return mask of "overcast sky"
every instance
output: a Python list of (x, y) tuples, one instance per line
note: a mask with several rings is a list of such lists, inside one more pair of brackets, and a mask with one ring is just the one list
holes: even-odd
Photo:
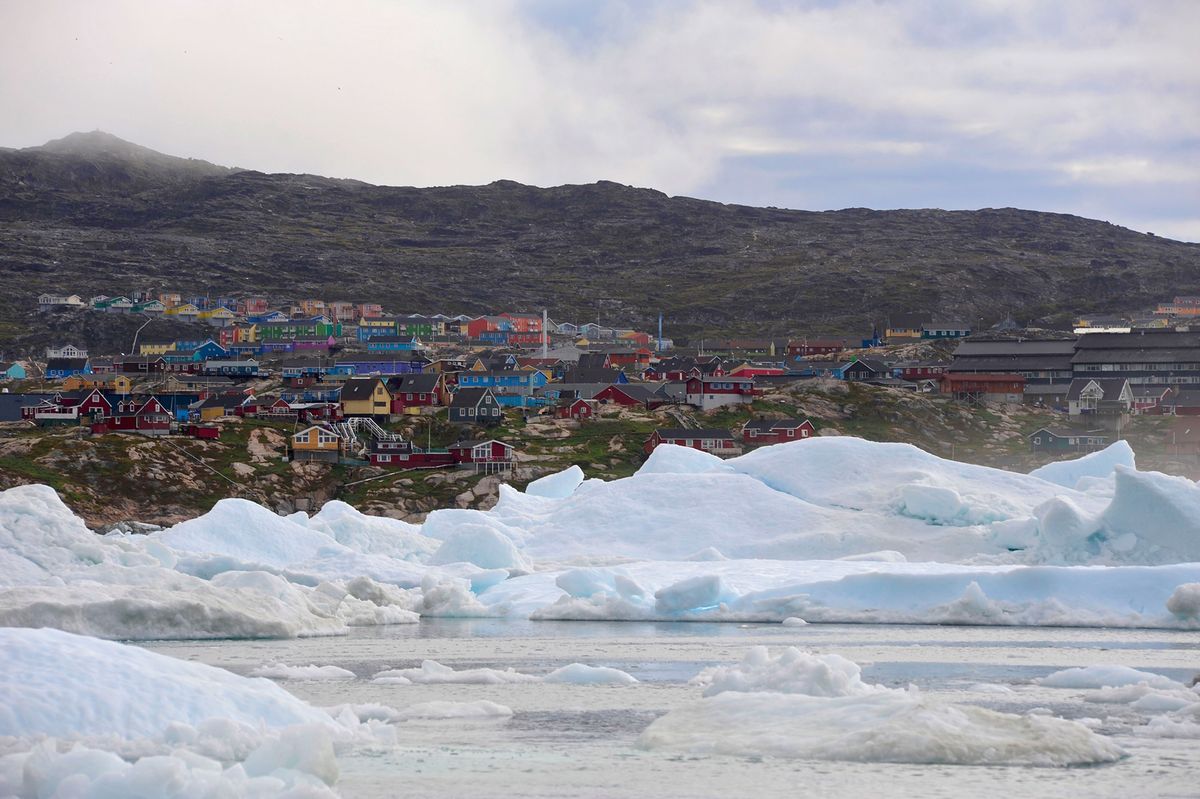
[(0, 0), (0, 146), (29, 147), (77, 130), (100, 129), (165, 152), (266, 171), (308, 172), (397, 185), (477, 184), (503, 178), (544, 186), (604, 179), (720, 201), (819, 210), (856, 206), (970, 208), (1010, 206), (1075, 213), (1166, 236), (1200, 241), (1200, 0), (1070, 0), (903, 2), (765, 0), (761, 2), (534, 0), (213, 1)]

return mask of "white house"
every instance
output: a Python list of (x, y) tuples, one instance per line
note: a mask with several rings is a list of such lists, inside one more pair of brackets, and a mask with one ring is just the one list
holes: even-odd
[(48, 293), (44, 293), (38, 296), (38, 306), (39, 310), (45, 310), (56, 307), (83, 307), (85, 303), (79, 295), (53, 295)]
[(76, 347), (71, 344), (66, 344), (59, 347), (46, 347), (46, 359), (59, 358), (88, 358), (88, 350)]

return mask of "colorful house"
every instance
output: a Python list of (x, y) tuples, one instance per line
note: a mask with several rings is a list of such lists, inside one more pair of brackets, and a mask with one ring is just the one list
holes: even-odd
[(755, 379), (727, 375), (710, 377), (690, 377), (685, 382), (686, 386), (685, 403), (704, 410), (708, 410), (728, 405), (749, 404), (759, 392), (755, 387)]
[(746, 422), (741, 431), (743, 444), (756, 446), (782, 443), (809, 438), (815, 435), (815, 428), (809, 420), (785, 419), (759, 419)]
[(378, 377), (370, 377), (349, 379), (344, 383), (340, 395), (340, 403), (345, 417), (361, 417), (386, 418), (392, 414), (392, 397), (384, 381)]
[(386, 383), (392, 397), (391, 413), (395, 414), (419, 412), (420, 408), (444, 405), (450, 399), (445, 384), (444, 375), (437, 373), (423, 373), (391, 377)]
[(86, 357), (78, 358), (52, 358), (48, 359), (45, 371), (46, 379), (63, 379), (75, 375), (92, 374), (92, 369), (89, 361)]
[(126, 395), (132, 392), (132, 380), (125, 374), (110, 373), (101, 375), (89, 374), (76, 374), (64, 379), (62, 386), (64, 390), (71, 391), (96, 389), (106, 392), (119, 395)]
[(5, 381), (22, 380), (26, 379), (26, 371), (22, 363), (18, 362), (0, 362), (0, 381)]
[(343, 437), (330, 426), (323, 424), (316, 424), (294, 433), (290, 439), (287, 454), (289, 460), (335, 463), (339, 461), (347, 443)]
[(176, 348), (176, 342), (139, 342), (138, 350), (138, 354), (143, 355), (162, 355), (168, 352), (173, 352)]

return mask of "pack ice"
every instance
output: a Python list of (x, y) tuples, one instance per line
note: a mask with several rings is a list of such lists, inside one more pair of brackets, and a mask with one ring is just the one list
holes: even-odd
[(815, 655), (790, 647), (774, 657), (763, 647), (756, 647), (737, 665), (706, 670), (694, 681), (704, 686), (703, 698), (658, 717), (642, 734), (638, 743), (644, 748), (688, 753), (882, 762), (994, 765), (1068, 766), (1112, 762), (1124, 756), (1122, 749), (1079, 723), (1047, 716), (1007, 714), (972, 706), (961, 706), (922, 696), (916, 688), (892, 689), (863, 682), (858, 665), (835, 654)]
[(1200, 488), (1187, 479), (1137, 470), (1132, 451), (1121, 441), (1106, 450), (1023, 474), (942, 459), (911, 446), (832, 436), (766, 447), (729, 461), (683, 447), (660, 446), (633, 477), (608, 481), (585, 478), (578, 466), (533, 482), (523, 492), (505, 485), (493, 510), (435, 510), (421, 526), (361, 513), (343, 502), (328, 502), (318, 514), (281, 516), (245, 499), (222, 499), (207, 514), (149, 535), (94, 535), (46, 486), (22, 486), (0, 493), (0, 625), (52, 627), (109, 638), (278, 637), (343, 633), (351, 625), (402, 623), (429, 616), (515, 616), (545, 619), (693, 619), (740, 621), (846, 621), (1176, 627), (1200, 627), (1200, 604), (1192, 587), (1200, 583)]

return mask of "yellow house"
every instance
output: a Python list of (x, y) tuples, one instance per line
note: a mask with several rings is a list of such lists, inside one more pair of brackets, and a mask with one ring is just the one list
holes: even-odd
[(226, 308), (222, 307), (218, 307), (199, 312), (197, 318), (215, 326), (222, 327), (232, 325), (237, 318), (235, 314)]
[(166, 353), (175, 351), (176, 347), (175, 342), (143, 342), (139, 344), (139, 355), (161, 355)]
[(325, 425), (313, 425), (292, 435), (290, 443), (290, 455), (292, 460), (302, 460), (331, 462), (336, 463), (341, 455), (343, 444), (343, 437)]
[(391, 416), (392, 397), (384, 381), (377, 377), (349, 378), (343, 385), (340, 395), (340, 401), (344, 416), (372, 417)]
[(115, 393), (121, 395), (128, 395), (132, 389), (132, 380), (125, 374), (82, 374), (69, 376), (62, 384), (63, 389), (69, 391), (98, 389)]
[(234, 329), (234, 343), (256, 343), (258, 340), (258, 329), (257, 324), (250, 324), (246, 325), (237, 325)]
[(902, 314), (890, 318), (885, 331), (885, 338), (889, 340), (904, 339), (922, 339), (925, 320), (923, 316), (918, 314)]
[(164, 312), (168, 315), (173, 315), (191, 318), (196, 318), (201, 312), (195, 305), (188, 303), (183, 303), (169, 308)]

